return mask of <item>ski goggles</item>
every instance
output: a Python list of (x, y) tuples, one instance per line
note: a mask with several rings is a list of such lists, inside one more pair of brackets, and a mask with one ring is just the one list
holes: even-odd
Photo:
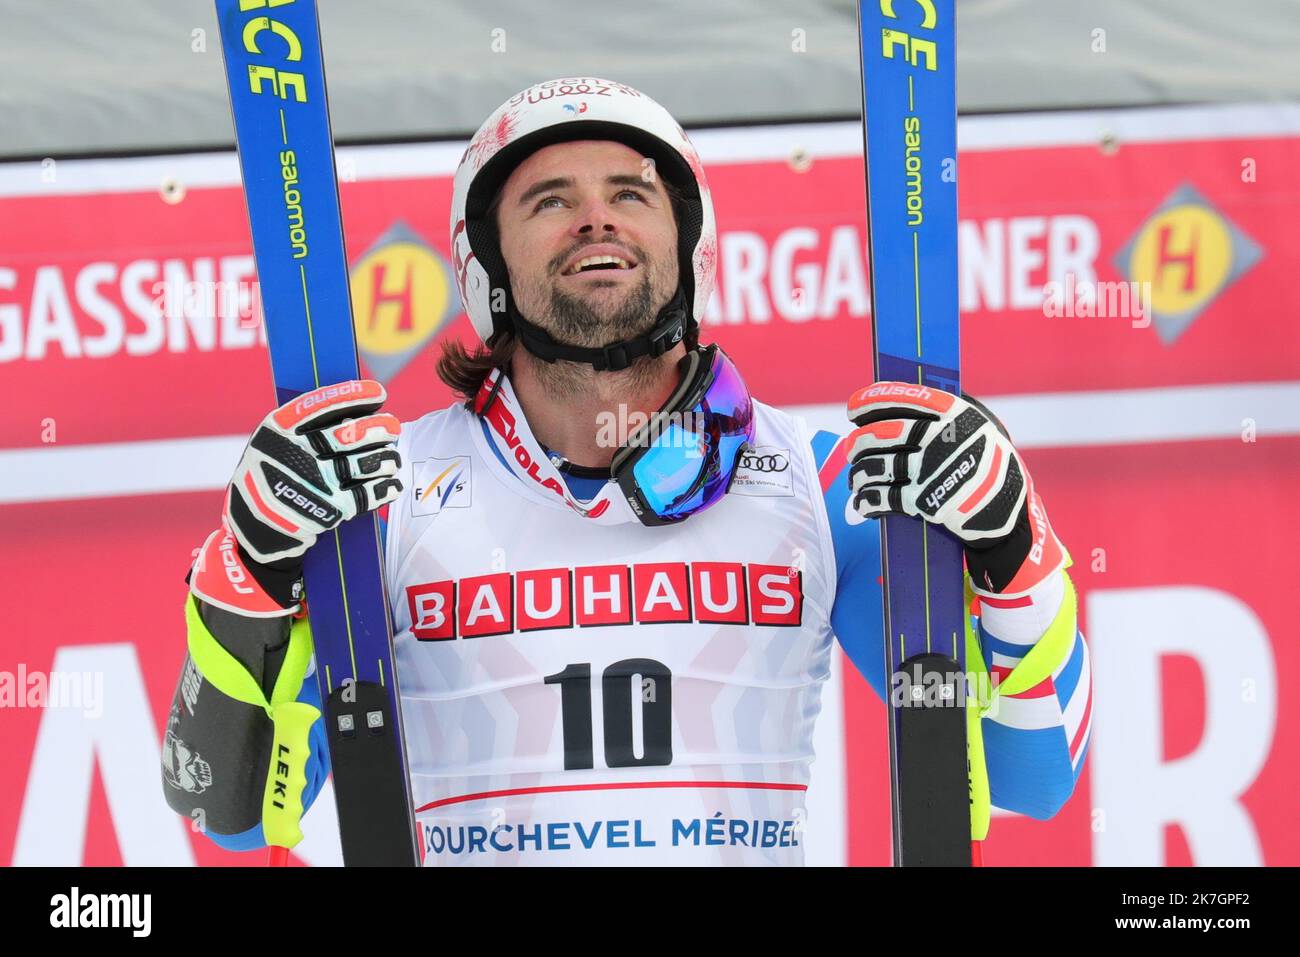
[(680, 362), (681, 378), (678, 388), (660, 410), (628, 437), (611, 462), (611, 475), (634, 512), (645, 526), (658, 526), (676, 523), (718, 502), (727, 491), (735, 475), (742, 451), (754, 442), (753, 402), (735, 366), (716, 344), (689, 352)]

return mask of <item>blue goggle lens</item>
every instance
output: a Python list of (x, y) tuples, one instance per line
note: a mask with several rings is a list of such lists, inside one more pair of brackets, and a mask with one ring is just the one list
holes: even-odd
[(752, 401), (738, 373), (728, 358), (719, 349), (713, 357), (713, 380), (700, 401), (673, 416), (669, 425), (662, 429), (633, 465), (633, 476), (646, 505), (662, 519), (669, 521), (682, 519), (715, 503), (724, 495), (730, 483), (742, 447), (753, 441), (754, 431)]

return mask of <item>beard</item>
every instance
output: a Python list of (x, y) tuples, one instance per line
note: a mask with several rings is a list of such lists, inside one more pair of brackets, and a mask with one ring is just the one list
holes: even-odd
[[(587, 348), (599, 348), (642, 335), (655, 327), (662, 304), (657, 302), (650, 268), (640, 281), (625, 291), (621, 300), (616, 302), (603, 288), (588, 296), (570, 294), (551, 284), (548, 292), (540, 285), (529, 290), (529, 302), (548, 302), (547, 307), (536, 311), (537, 317), (525, 313), (526, 317), (546, 330), (560, 343)], [(537, 377), (544, 390), (555, 399), (566, 399), (590, 392), (595, 372), (588, 364), (560, 360), (534, 364)], [(603, 382), (613, 386), (616, 378), (622, 389), (639, 389), (654, 383), (658, 375), (656, 367), (663, 357), (643, 355), (634, 359), (629, 367), (619, 372), (600, 373)], [(642, 253), (638, 260), (645, 266), (646, 260)]]
[[(522, 277), (511, 275), (516, 304), (523, 316), (543, 328), (560, 343), (585, 348), (599, 348), (644, 334), (654, 327), (660, 307), (671, 298), (671, 291), (677, 284), (676, 262), (668, 257), (652, 257), (638, 244), (620, 244), (640, 266), (641, 279), (633, 285), (619, 279), (601, 279), (599, 273), (583, 282), (589, 287), (578, 294), (561, 289), (559, 279), (562, 269), (584, 246), (572, 247), (552, 258), (546, 265), (543, 275), (529, 277), (518, 283)], [(661, 294), (657, 302), (656, 289), (669, 291)]]
[(648, 275), (625, 293), (622, 302), (611, 308), (596, 306), (583, 297), (566, 293), (553, 286), (551, 291), (548, 330), (559, 342), (580, 347), (598, 348), (646, 333), (655, 325), (656, 316), (650, 279)]

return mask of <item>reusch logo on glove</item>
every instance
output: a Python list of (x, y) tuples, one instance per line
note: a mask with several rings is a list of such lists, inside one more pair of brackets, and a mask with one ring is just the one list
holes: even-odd
[(924, 504), (928, 513), (933, 514), (937, 512), (948, 495), (962, 484), (973, 471), (978, 463), (979, 448), (975, 448), (962, 460), (939, 482), (931, 486), (924, 498)]
[(323, 523), (330, 523), (337, 517), (337, 513), (321, 506), (314, 502), (296, 489), (282, 481), (276, 481), (273, 491), (276, 496), (289, 502), (305, 513), (317, 519)]
[(915, 386), (895, 384), (879, 384), (867, 388), (866, 395), (871, 397), (886, 396), (903, 396), (928, 400), (933, 398), (933, 394), (930, 389), (919, 385)]
[(857, 407), (884, 399), (906, 398), (924, 407), (940, 413), (946, 412), (952, 405), (954, 397), (947, 393), (918, 384), (886, 381), (874, 383), (861, 389), (850, 397), (848, 404), (850, 415), (860, 414), (862, 410)]
[(326, 386), (301, 395), (290, 405), (283, 408), (275, 413), (275, 421), (281, 427), (287, 430), (291, 429), (314, 411), (318, 406), (327, 405), (341, 399), (378, 398), (381, 393), (377, 384), (368, 384), (360, 380), (355, 380), (334, 385)]

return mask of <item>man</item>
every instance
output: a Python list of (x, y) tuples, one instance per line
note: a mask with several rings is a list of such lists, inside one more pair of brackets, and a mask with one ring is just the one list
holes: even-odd
[[(320, 532), (364, 510), (381, 509), (402, 701), (422, 856), (427, 864), (801, 864), (804, 810), (821, 683), (829, 673), (834, 633), (879, 693), (884, 689), (878, 516), (890, 511), (920, 516), (916, 492), (959, 455), (976, 463), (931, 516), (965, 543), (973, 587), (984, 603), (978, 630), (989, 669), (1029, 687), (983, 720), (993, 803), (1049, 818), (1072, 792), (1088, 743), (1089, 670), (1061, 548), (1021, 459), (986, 409), (958, 396), (894, 384), (869, 384), (850, 399), (851, 435), (807, 434), (801, 421), (751, 398), (726, 354), (697, 340), (714, 277), (716, 230), (704, 171), (684, 132), (656, 102), (621, 84), (581, 77), (540, 83), (505, 102), (473, 137), (455, 177), (450, 236), (461, 297), (482, 347), (445, 349), (438, 372), (466, 400), (405, 426), (378, 411), (385, 392), (376, 382), (347, 383), (271, 413), (254, 435), (227, 494), (222, 527), (206, 541), (191, 577), (191, 648), (220, 642), (267, 692), (301, 678), (288, 621), (301, 613), (301, 556)], [(165, 781), (169, 802), (183, 814), (204, 807), (209, 836), (226, 848), (257, 847), (271, 728), (266, 712), (227, 698), (187, 659), (169, 728)], [(318, 735), (304, 800), (318, 793), (329, 761)], [(303, 682), (299, 700), (318, 705), (314, 681)]]

